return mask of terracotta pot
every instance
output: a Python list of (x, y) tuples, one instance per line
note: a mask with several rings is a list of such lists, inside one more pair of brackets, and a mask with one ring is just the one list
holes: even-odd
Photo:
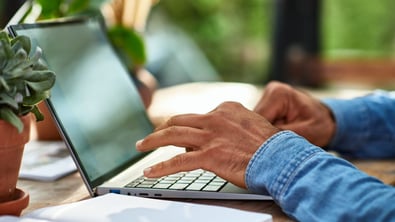
[(157, 87), (157, 82), (154, 76), (147, 70), (143, 68), (139, 68), (135, 70), (136, 76), (135, 76), (138, 82), (136, 82), (138, 90), (146, 109), (148, 109), (151, 104), (153, 95)]
[(17, 188), (16, 187), (12, 200), (5, 202), (0, 202), (0, 215), (9, 215), (20, 216), (22, 212), (22, 210), (26, 208), (28, 206), (29, 202), (29, 194)]
[(17, 179), (18, 181), (19, 172), (25, 144), (29, 141), (30, 136), (31, 114), (21, 117), (21, 119), (24, 125), (24, 129), (22, 133), (18, 133), (17, 129), (13, 126), (4, 120), (0, 120), (0, 203), (8, 202), (15, 199), (15, 194)]
[(44, 120), (35, 123), (36, 131), (38, 140), (62, 140), (60, 134), (53, 118), (45, 103), (41, 102), (38, 106), (40, 110), (44, 116)]

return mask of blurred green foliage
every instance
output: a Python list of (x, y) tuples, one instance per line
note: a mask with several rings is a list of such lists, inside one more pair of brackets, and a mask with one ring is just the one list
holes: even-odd
[[(218, 0), (163, 0), (156, 6), (164, 10), (173, 20), (177, 24), (187, 32), (198, 44), (224, 80), (260, 83), (264, 81), (266, 71), (270, 56), (270, 43), (271, 43), (274, 7), (274, 0), (250, 0), (240, 1)], [(395, 1), (391, 0), (372, 1), (368, 0), (327, 0), (323, 2), (322, 15), (322, 35), (323, 55), (327, 58), (333, 59), (346, 58), (372, 58), (393, 56), (395, 51), (394, 37), (395, 31)]]
[(272, 6), (273, 2), (268, 0), (252, 0), (240, 1), (218, 0), (162, 0), (156, 7), (164, 10), (173, 21), (188, 33), (194, 39), (211, 62), (215, 68), (225, 81), (240, 81), (251, 82), (262, 81), (267, 63), (268, 53), (269, 49), (268, 45), (272, 16)]
[[(165, 11), (172, 21), (188, 33), (191, 37), (200, 47), (219, 74), (227, 81), (261, 82), (265, 79), (265, 75), (270, 55), (270, 45), (272, 34), (274, 0), (250, 0), (240, 1), (218, 0), (162, 0), (155, 6), (155, 10)], [(372, 1), (368, 0), (323, 0), (322, 31), (323, 55), (329, 59), (358, 58), (386, 58), (395, 56), (395, 12), (395, 1), (389, 0)], [(90, 7), (99, 8), (101, 3), (106, 0), (90, 0)], [(5, 1), (0, 1), (0, 9), (5, 10), (2, 6)], [(62, 0), (46, 0), (55, 3)], [(77, 0), (81, 3), (87, 0)]]
[(382, 0), (378, 1), (364, 0), (329, 0), (324, 1), (323, 12), (323, 41), (324, 47), (323, 52), (325, 57), (332, 58), (372, 58), (393, 57), (395, 52), (395, 12), (395, 1), (391, 0)]
[(42, 6), (41, 17), (46, 19), (49, 18), (57, 18), (75, 14), (80, 13), (88, 9), (89, 9), (90, 4), (90, 0), (39, 0), (35, 0), (38, 4)]

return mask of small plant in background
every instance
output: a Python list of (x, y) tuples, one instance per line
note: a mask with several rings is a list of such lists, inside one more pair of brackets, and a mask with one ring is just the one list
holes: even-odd
[(122, 60), (131, 72), (138, 68), (142, 67), (146, 61), (146, 53), (144, 41), (141, 32), (145, 25), (145, 21), (152, 3), (152, 0), (35, 0), (30, 14), (38, 13), (34, 17), (39, 20), (58, 18), (70, 16), (100, 14), (102, 10), (108, 30), (108, 35), (110, 40), (117, 50)]
[(41, 50), (37, 47), (31, 54), (31, 43), (29, 38), (25, 36), (21, 36), (11, 39), (5, 31), (1, 31), (0, 34), (0, 118), (10, 123), (16, 127), (20, 133), (23, 129), (23, 125), (19, 117), (26, 115), (31, 112), (35, 115), (37, 121), (43, 120), (43, 116), (37, 106), (38, 103), (49, 97), (49, 93), (55, 81), (55, 74), (46, 67), (41, 61)]

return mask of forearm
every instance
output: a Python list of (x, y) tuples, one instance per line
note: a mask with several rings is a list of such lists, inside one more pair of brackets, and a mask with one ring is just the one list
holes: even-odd
[(267, 191), (287, 214), (301, 221), (346, 221), (362, 219), (366, 221), (384, 221), (395, 217), (395, 195), (395, 189), (385, 185), (373, 178), (366, 175), (344, 160), (336, 157), (311, 144), (301, 137), (289, 131), (284, 131), (277, 134), (267, 141), (258, 151), (250, 162), (246, 174), (246, 182), (248, 189), (259, 193)]
[(376, 92), (367, 96), (348, 100), (326, 99), (322, 101), (331, 109), (336, 122), (336, 131), (331, 143), (325, 148), (336, 151), (343, 155), (361, 158), (384, 158), (395, 157), (395, 96), (388, 93), (380, 92)]

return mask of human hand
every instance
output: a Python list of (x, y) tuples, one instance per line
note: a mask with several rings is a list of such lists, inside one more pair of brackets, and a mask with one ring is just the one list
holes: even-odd
[(335, 123), (331, 111), (323, 104), (318, 100), (307, 94), (288, 85), (277, 82), (272, 82), (267, 85), (261, 98), (254, 110), (256, 112), (264, 117), (275, 126), (281, 129), (287, 130), (291, 130), (304, 137), (312, 143), (318, 146), (324, 146), (328, 144), (334, 135), (335, 129)]
[(186, 148), (188, 152), (184, 153), (146, 169), (143, 174), (148, 177), (158, 177), (184, 171), (188, 171), (201, 168), (210, 171), (240, 187), (246, 187), (245, 182), (245, 172), (248, 164), (253, 155), (256, 151), (266, 140), (279, 131), (261, 116), (245, 108), (240, 104), (232, 102), (226, 102), (217, 107), (216, 109), (206, 114), (189, 114), (174, 116), (148, 136), (136, 144), (137, 150), (142, 151), (148, 151), (162, 146), (173, 145)]

